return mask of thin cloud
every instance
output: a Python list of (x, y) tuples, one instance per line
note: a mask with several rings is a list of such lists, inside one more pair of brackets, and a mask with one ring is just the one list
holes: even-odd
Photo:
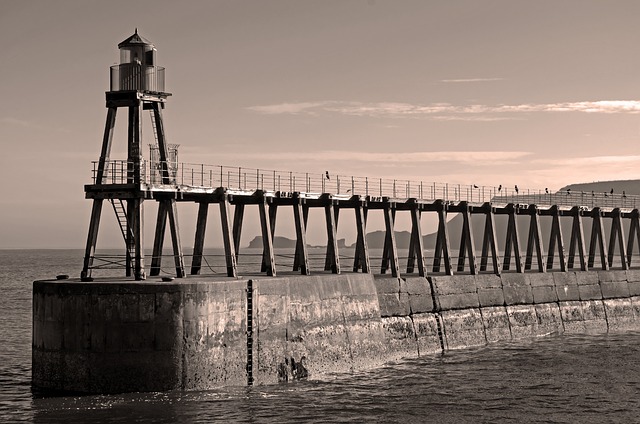
[[(271, 153), (265, 152), (243, 153), (243, 159), (259, 158), (263, 160), (294, 161), (311, 161), (315, 162), (326, 161), (345, 161), (350, 162), (390, 164), (398, 163), (403, 164), (450, 162), (468, 165), (492, 166), (498, 164), (516, 163), (533, 153), (521, 151), (477, 151), (405, 152), (401, 153), (391, 152), (332, 151), (304, 152), (285, 152)], [(224, 156), (237, 157), (236, 153), (216, 154), (219, 159)]]
[(257, 106), (248, 107), (248, 109), (259, 113), (275, 115), (278, 114), (292, 114), (313, 113), (314, 110), (320, 109), (324, 106), (332, 102), (302, 102), (300, 103), (285, 103), (273, 105)]
[(6, 124), (24, 127), (29, 127), (34, 126), (33, 124), (28, 121), (15, 118), (11, 117), (4, 117), (0, 119), (0, 123)]
[(616, 156), (612, 155), (610, 156), (578, 157), (563, 159), (540, 159), (532, 161), (532, 163), (537, 163), (556, 166), (588, 167), (613, 165), (614, 166), (629, 164), (636, 164), (640, 165), (640, 155), (626, 155)]
[(394, 102), (379, 102), (373, 103), (334, 101), (291, 103), (249, 107), (248, 109), (255, 112), (272, 115), (287, 114), (307, 114), (311, 115), (330, 114), (337, 114), (351, 116), (383, 118), (410, 118), (444, 120), (495, 121), (499, 120), (518, 119), (518, 114), (543, 113), (558, 113), (562, 112), (616, 114), (625, 113), (636, 114), (640, 113), (640, 101), (630, 100), (603, 100), (599, 101), (566, 102), (535, 104), (529, 103), (514, 105), (485, 105), (481, 104), (463, 105), (455, 105), (447, 103), (417, 104)]
[(441, 80), (441, 82), (448, 83), (467, 83), (484, 82), (488, 82), (501, 81), (504, 79), (502, 78), (468, 78), (466, 79), (445, 79)]

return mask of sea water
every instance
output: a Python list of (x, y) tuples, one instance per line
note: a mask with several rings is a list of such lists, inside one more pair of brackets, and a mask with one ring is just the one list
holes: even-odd
[(374, 370), (270, 386), (234, 387), (198, 392), (139, 393), (107, 395), (43, 397), (31, 392), (31, 297), (33, 280), (53, 277), (62, 273), (78, 276), (82, 263), (82, 252), (78, 250), (0, 250), (0, 422), (71, 423), (129, 422), (152, 423), (298, 423), (302, 422), (353, 423), (469, 423), (518, 422), (571, 423), (640, 422), (640, 332), (596, 335), (559, 335), (495, 344), (394, 362)]

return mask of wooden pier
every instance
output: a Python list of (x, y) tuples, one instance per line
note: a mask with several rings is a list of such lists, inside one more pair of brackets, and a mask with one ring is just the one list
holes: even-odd
[[(90, 282), (104, 200), (112, 204), (124, 241), (126, 275), (139, 280), (145, 279), (143, 227), (143, 202), (159, 202), (150, 271), (151, 276), (160, 275), (163, 245), (168, 221), (172, 245), (176, 278), (186, 275), (178, 217), (177, 203), (194, 202), (199, 204), (190, 273), (195, 276), (201, 272), (209, 208), (212, 203), (219, 206), (227, 276), (238, 277), (238, 257), (246, 207), (258, 206), (263, 244), (263, 253), (259, 271), (269, 276), (278, 274), (273, 243), (277, 213), (284, 207), (292, 207), (296, 237), (293, 270), (309, 276), (310, 271), (307, 243), (308, 217), (310, 208), (323, 208), (328, 238), (323, 270), (339, 275), (344, 269), (338, 250), (337, 231), (340, 214), (354, 212), (357, 240), (351, 272), (375, 273), (378, 268), (372, 265), (366, 238), (368, 213), (379, 210), (384, 215), (385, 239), (379, 273), (427, 275), (429, 270), (423, 253), (432, 246), (424, 246), (421, 217), (426, 214), (437, 216), (438, 227), (431, 272), (449, 275), (466, 272), (471, 274), (536, 271), (543, 272), (554, 268), (557, 258), (559, 270), (610, 269), (618, 256), (622, 270), (631, 267), (636, 242), (640, 245), (639, 198), (635, 196), (580, 193), (558, 193), (489, 187), (466, 186), (393, 180), (330, 176), (328, 172), (311, 175), (194, 164), (181, 164), (172, 156), (166, 139), (162, 111), (170, 94), (164, 91), (164, 68), (156, 66), (154, 46), (136, 33), (118, 45), (124, 62), (112, 67), (111, 90), (106, 93), (107, 115), (100, 157), (94, 164), (94, 182), (85, 186), (86, 196), (93, 204), (81, 278)], [(128, 110), (127, 160), (111, 160), (110, 155), (117, 112), (121, 107)], [(143, 111), (149, 111), (157, 156), (148, 161), (141, 155)], [(397, 246), (394, 229), (398, 213), (410, 214), (411, 234), (409, 246)], [(456, 256), (452, 256), (447, 217), (449, 213), (462, 214), (460, 249)], [(476, 253), (472, 215), (482, 215), (485, 221), (480, 256)], [(508, 216), (502, 256), (498, 243), (495, 215)], [(563, 238), (560, 217), (572, 217), (568, 254)], [(519, 216), (526, 216), (529, 223), (527, 241), (520, 241), (518, 226)], [(552, 217), (550, 234), (543, 234), (540, 216)], [(406, 267), (399, 263), (398, 248), (407, 248), (409, 252)], [(584, 225), (590, 225), (591, 233), (588, 250), (584, 238)], [(610, 220), (610, 232), (605, 234), (605, 221)]]

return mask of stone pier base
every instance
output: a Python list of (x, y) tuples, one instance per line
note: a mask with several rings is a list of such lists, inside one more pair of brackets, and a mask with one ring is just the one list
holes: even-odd
[(270, 384), (303, 378), (313, 378), (375, 367), (389, 361), (427, 355), (446, 350), (560, 333), (599, 333), (640, 329), (640, 271), (598, 271), (465, 276), (408, 277), (403, 279), (365, 274), (354, 274), (242, 279), (192, 277), (171, 282), (151, 281), (35, 281), (33, 288), (33, 353), (32, 382), (37, 389), (91, 393), (179, 390), (203, 390), (226, 385)]

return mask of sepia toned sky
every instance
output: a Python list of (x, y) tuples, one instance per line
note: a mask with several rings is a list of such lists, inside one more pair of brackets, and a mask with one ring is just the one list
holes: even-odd
[[(91, 205), (84, 197), (83, 185), (91, 182), (91, 161), (98, 160), (106, 112), (103, 93), (109, 89), (109, 67), (119, 61), (117, 44), (137, 30), (158, 49), (158, 64), (166, 67), (166, 90), (172, 93), (164, 117), (169, 142), (180, 144), (180, 161), (257, 168), (406, 179), (480, 185), (557, 189), (569, 183), (640, 178), (640, 38), (638, 1), (546, 0), (449, 0), (183, 1), (0, 0), (0, 248), (84, 248)], [(125, 139), (115, 139), (112, 158), (125, 158)], [(191, 244), (191, 210), (186, 210), (183, 243)], [(108, 245), (115, 240), (110, 233), (100, 238)], [(147, 214), (147, 227), (153, 229), (154, 217)]]

